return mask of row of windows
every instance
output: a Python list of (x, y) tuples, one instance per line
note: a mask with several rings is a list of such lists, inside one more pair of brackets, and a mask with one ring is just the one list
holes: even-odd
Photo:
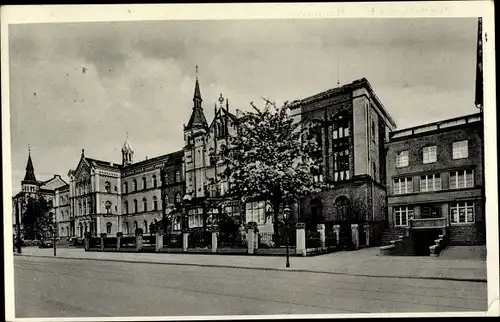
[[(463, 224), (474, 223), (475, 219), (474, 202), (459, 202), (449, 204), (449, 218), (451, 224)], [(408, 226), (410, 219), (413, 219), (414, 213), (413, 207), (395, 207), (393, 213), (394, 222), (395, 226)], [(436, 207), (424, 207), (422, 213), (422, 218), (429, 217), (440, 218), (439, 209)]]
[[(151, 184), (152, 185), (148, 186), (146, 177), (142, 177), (141, 179), (142, 183), (142, 190), (153, 187), (154, 188), (158, 187), (158, 183), (157, 176), (153, 175), (151, 180)], [(181, 182), (181, 174), (179, 170), (178, 169), (175, 173), (175, 178), (174, 176), (175, 183), (177, 183)], [(138, 191), (138, 183), (136, 179), (132, 179), (132, 192), (137, 191)], [(124, 193), (128, 193), (129, 191), (128, 182), (124, 182)], [(168, 179), (168, 175), (165, 175), (165, 182), (167, 185), (169, 181)]]
[[(158, 211), (158, 201), (156, 196), (155, 195), (152, 199), (152, 210), (156, 211), (157, 209)], [(142, 201), (142, 211), (144, 212), (148, 211), (148, 202), (147, 198), (143, 198)], [(133, 203), (133, 213), (137, 213), (139, 212), (138, 205), (138, 200), (134, 198)], [(124, 212), (125, 214), (129, 214), (130, 209), (129, 208), (129, 203), (125, 199), (124, 204)]]
[[(457, 159), (468, 158), (468, 140), (452, 142), (452, 158)], [(422, 149), (423, 164), (433, 163), (437, 161), (437, 146), (429, 146)], [(396, 167), (400, 168), (409, 166), (409, 154), (408, 149), (404, 151), (400, 151), (396, 156)]]
[[(469, 188), (474, 187), (474, 170), (461, 170), (459, 171), (451, 172), (449, 178), (449, 188), (454, 189)], [(428, 175), (420, 176), (420, 192), (438, 191), (442, 190), (442, 179), (440, 174), (432, 174)], [(393, 181), (393, 194), (406, 194), (414, 192), (413, 185), (413, 177), (407, 177), (405, 178), (398, 178)]]
[(28, 187), (24, 186), (23, 188), (22, 186), (22, 191), (29, 192), (35, 192), (35, 187)]

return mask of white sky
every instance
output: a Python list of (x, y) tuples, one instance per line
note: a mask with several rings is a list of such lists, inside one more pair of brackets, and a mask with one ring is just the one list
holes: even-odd
[(199, 76), (205, 114), (210, 123), (214, 106), (220, 93), (229, 99), (231, 109), (248, 109), (250, 100), (259, 103), (262, 95), (279, 103), (311, 95), (336, 86), (338, 74), (342, 84), (365, 76), (400, 128), (477, 112), (474, 105), (477, 23), (475, 18), (416, 18), (410, 19), (318, 19), (296, 20), (174, 21), (9, 25), (12, 179), (14, 193), (18, 191), (25, 172), (28, 143), (31, 147), (37, 180), (45, 180), (57, 172), (66, 180), (68, 170), (76, 167), (82, 148), (89, 157), (121, 163), (121, 148), (127, 132), (134, 148), (136, 161), (175, 151), (183, 147), (182, 124), (187, 122), (191, 111), (196, 65), (199, 65)]

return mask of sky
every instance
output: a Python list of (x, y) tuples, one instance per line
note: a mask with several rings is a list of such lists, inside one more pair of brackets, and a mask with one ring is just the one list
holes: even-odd
[(88, 157), (120, 163), (122, 146), (127, 136), (135, 150), (135, 162), (179, 150), (184, 145), (182, 127), (188, 121), (192, 107), (197, 65), (204, 110), (209, 123), (213, 117), (215, 104), (221, 94), (230, 101), (230, 111), (250, 109), (250, 102), (263, 106), (262, 96), (280, 104), (309, 96), (359, 78), (366, 77), (400, 129), (477, 112), (474, 105), (477, 23), (476, 18), (451, 18), (357, 19), (220, 20), (105, 22), (26, 24), (9, 25), (9, 36), (12, 187), (14, 193), (20, 190), (20, 182), (24, 177), (29, 145), (37, 179), (46, 180), (59, 173), (68, 183), (67, 172), (76, 168), (83, 148)]

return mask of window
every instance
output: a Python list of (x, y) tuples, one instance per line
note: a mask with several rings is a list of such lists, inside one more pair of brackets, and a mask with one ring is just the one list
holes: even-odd
[(124, 185), (124, 193), (128, 193), (128, 182), (125, 182)]
[(176, 203), (180, 203), (181, 202), (181, 198), (180, 193), (176, 193), (175, 196), (175, 201)]
[(114, 186), (114, 191), (117, 192), (117, 186)]
[(201, 208), (196, 208), (194, 209), (190, 209), (188, 213), (188, 227), (190, 228), (199, 227), (203, 227), (203, 209)]
[(433, 191), (437, 191), (441, 190), (441, 179), (439, 174), (433, 174), (431, 175), (427, 175), (421, 176), (420, 181), (420, 191), (424, 192)]
[(175, 231), (181, 230), (181, 218), (182, 217), (178, 216), (174, 218), (173, 223), (173, 230), (177, 230)]
[(133, 191), (137, 191), (137, 183), (136, 179), (133, 179)]
[(421, 207), (421, 218), (439, 218), (441, 217), (440, 212), (440, 206), (438, 205), (425, 205)]
[(152, 177), (152, 181), (153, 187), (155, 187), (156, 189), (157, 185), (157, 179), (156, 175), (153, 175)]
[(109, 215), (111, 207), (111, 203), (110, 201), (106, 201), (105, 206), (106, 210), (106, 214), (107, 212)]
[(402, 178), (396, 179), (394, 180), (393, 193), (396, 194), (403, 194), (412, 193), (413, 191), (413, 184), (411, 176), (410, 178)]
[(436, 162), (437, 160), (437, 147), (435, 146), (430, 146), (428, 147), (424, 147), (423, 150), (423, 162), (424, 164)]
[(128, 201), (124, 201), (124, 210), (125, 214), (128, 214), (129, 212)]
[(81, 215), (83, 213), (82, 210), (82, 205), (83, 204), (79, 203), (79, 214)]
[(397, 152), (396, 161), (396, 165), (398, 168), (403, 167), (405, 167), (409, 165), (408, 151), (402, 151), (398, 153)]
[(395, 207), (394, 210), (394, 220), (395, 226), (408, 226), (408, 221), (413, 218), (413, 209), (409, 207)]
[(474, 186), (474, 171), (472, 170), (464, 170), (462, 171), (458, 171), (450, 173), (450, 189), (470, 188)]
[(136, 221), (134, 221), (134, 232), (136, 232), (138, 228), (138, 222)]
[(147, 181), (145, 177), (142, 177), (142, 188), (145, 189), (147, 188)]
[(333, 163), (333, 181), (340, 181), (347, 180), (350, 178), (349, 159), (350, 152), (349, 149), (349, 137), (350, 133), (349, 120), (349, 116), (345, 113), (341, 113), (333, 118), (332, 123), (332, 141)]
[(137, 200), (134, 199), (133, 201), (134, 209), (134, 213), (137, 213), (138, 211), (138, 205)]
[(470, 223), (474, 223), (475, 219), (474, 210), (474, 202), (460, 202), (458, 203), (450, 204), (450, 220), (452, 224)]
[(153, 198), (153, 210), (156, 211), (158, 210), (158, 205), (157, 198), (155, 195)]
[(144, 225), (144, 233), (147, 233), (148, 231), (148, 225), (146, 220), (145, 219), (143, 223)]
[(181, 181), (181, 177), (180, 172), (178, 169), (175, 173), (175, 181), (176, 183)]
[(109, 222), (107, 222), (106, 226), (106, 230), (107, 234), (111, 234), (111, 232), (112, 224)]
[(453, 157), (453, 159), (457, 159), (466, 158), (468, 157), (468, 141), (466, 140), (462, 140), (464, 141), (460, 141), (454, 142), (452, 143)]
[(124, 225), (125, 234), (129, 234), (129, 226), (128, 222), (125, 222)]
[(105, 191), (108, 193), (112, 192), (111, 191), (111, 185), (109, 181), (106, 181), (105, 184)]
[(88, 212), (89, 214), (93, 212), (92, 209), (92, 204), (91, 200), (88, 200), (87, 204), (88, 208)]
[(247, 202), (246, 205), (246, 223), (250, 222), (263, 223), (265, 222), (265, 212), (266, 208), (265, 206), (266, 202), (264, 201), (258, 201), (254, 202)]
[(164, 203), (166, 207), (169, 203), (169, 199), (168, 195), (165, 195), (164, 198)]
[(142, 199), (143, 207), (143, 211), (146, 212), (147, 210), (147, 199), (145, 198)]

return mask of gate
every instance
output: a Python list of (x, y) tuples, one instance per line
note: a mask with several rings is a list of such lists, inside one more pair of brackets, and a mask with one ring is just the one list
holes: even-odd
[(340, 227), (339, 236), (339, 247), (344, 249), (348, 249), (352, 247), (352, 236), (351, 223), (349, 222), (341, 222), (343, 223), (339, 223)]

